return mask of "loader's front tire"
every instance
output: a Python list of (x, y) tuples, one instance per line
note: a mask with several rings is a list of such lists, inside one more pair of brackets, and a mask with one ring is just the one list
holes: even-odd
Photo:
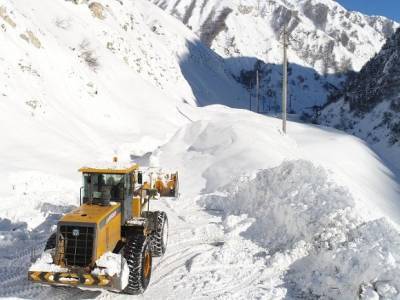
[(155, 229), (151, 235), (152, 253), (154, 257), (158, 257), (162, 256), (165, 252), (167, 247), (168, 237), (168, 219), (166, 213), (162, 211), (157, 211), (155, 216)]
[(124, 248), (124, 258), (126, 259), (129, 269), (129, 275), (128, 284), (126, 288), (124, 289), (124, 293), (135, 295), (141, 294), (145, 291), (149, 284), (151, 276), (152, 262), (152, 257), (150, 241), (146, 236), (142, 235), (138, 235), (131, 238), (126, 244)]
[(51, 234), (47, 241), (45, 246), (44, 251), (48, 250), (53, 249), (56, 247), (56, 233), (52, 233), (54, 234)]

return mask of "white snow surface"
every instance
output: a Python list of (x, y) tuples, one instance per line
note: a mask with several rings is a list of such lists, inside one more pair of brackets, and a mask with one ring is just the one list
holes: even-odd
[(129, 277), (129, 269), (127, 263), (125, 259), (122, 255), (109, 252), (104, 253), (96, 262), (96, 267), (91, 273), (95, 275), (102, 275), (115, 276), (120, 279), (121, 285), (122, 290), (127, 286)]
[[(154, 261), (150, 286), (141, 299), (348, 299), (399, 298), (400, 266), (400, 193), (399, 180), (381, 158), (359, 139), (333, 129), (288, 122), (288, 134), (282, 134), (280, 120), (220, 105), (194, 107), (197, 102), (212, 103), (221, 95), (221, 100), (236, 101), (235, 95), (242, 90), (232, 83), (221, 65), (218, 56), (200, 46), (187, 68), (198, 88), (196, 93), (181, 72), (179, 56), (188, 54), (187, 41), (198, 43), (197, 38), (180, 23), (146, 1), (101, 1), (106, 9), (104, 21), (93, 17), (86, 4), (76, 5), (70, 1), (42, 0), (48, 11), (38, 9), (33, 1), (2, 1), (16, 28), (1, 18), (0, 53), (0, 108), (1, 112), (0, 187), (0, 297), (39, 299), (71, 299), (76, 298), (123, 299), (128, 296), (107, 292), (44, 287), (29, 283), (26, 275), (32, 259), (38, 258), (58, 219), (78, 204), (81, 179), (76, 170), (89, 162), (109, 160), (116, 154), (123, 161), (130, 159), (152, 167), (179, 171), (181, 197), (177, 199), (161, 199), (152, 203), (151, 208), (167, 212), (170, 226), (168, 249), (164, 256)], [(101, 64), (95, 72), (82, 62), (80, 45), (83, 39), (88, 39)], [(110, 255), (100, 263), (113, 272), (115, 256)], [(107, 46), (115, 48), (121, 37), (127, 44), (114, 53)], [(166, 69), (155, 73), (167, 75), (168, 80), (149, 74), (161, 66)], [(38, 50), (32, 43), (32, 36), (28, 29), (42, 42)], [(132, 51), (126, 63), (124, 51)], [(28, 44), (19, 34), (30, 36)], [(162, 27), (166, 36), (155, 34)], [(143, 61), (138, 67), (131, 59)], [(151, 27), (152, 20), (161, 26)], [(202, 66), (197, 74), (196, 62)]]
[[(177, 105), (183, 102), (202, 105), (217, 102), (237, 102), (244, 91), (225, 70), (220, 57), (200, 43), (195, 35), (178, 21), (147, 1), (126, 1), (122, 4), (113, 0), (102, 1), (105, 19), (94, 18), (86, 2), (78, 6), (72, 1), (56, 0), (43, 0), (39, 10), (36, 2), (8, 0), (1, 2), (0, 69), (0, 108), (1, 112), (0, 125), (2, 142), (0, 164), (0, 188), (5, 208), (0, 211), (0, 217), (27, 221), (30, 227), (38, 226), (40, 220), (35, 221), (37, 208), (47, 201), (57, 205), (76, 204), (76, 169), (93, 161), (111, 161), (116, 154), (121, 160), (129, 160), (131, 155), (143, 155), (165, 142), (187, 120), (178, 112)], [(44, 195), (39, 192), (47, 186), (51, 186), (62, 192), (57, 195)], [(12, 211), (8, 206), (9, 202), (19, 206), (32, 207), (31, 211)], [(199, 70), (191, 83), (184, 78), (190, 68)], [(210, 83), (216, 86), (225, 86), (225, 89), (203, 89)], [(194, 96), (193, 89), (202, 90)]]
[(91, 272), (94, 274), (98, 275), (102, 275), (107, 274), (105, 275), (113, 276), (116, 274), (120, 274), (122, 269), (121, 267), (122, 263), (121, 261), (123, 257), (119, 254), (111, 253), (112, 252), (107, 252), (101, 256), (97, 261), (96, 259), (96, 264), (97, 268), (96, 268)]
[(48, 272), (65, 272), (68, 270), (65, 268), (63, 268), (58, 265), (54, 264), (53, 265), (53, 260), (51, 252), (51, 250), (46, 250), (48, 251), (43, 252), (39, 258), (30, 266), (29, 271)]
[[(341, 299), (355, 298), (360, 293), (366, 297), (375, 293), (381, 297), (398, 296), (400, 277), (400, 235), (396, 225), (399, 221), (399, 184), (381, 160), (361, 140), (332, 129), (289, 122), (287, 135), (282, 134), (280, 120), (222, 106), (199, 108), (183, 105), (178, 108), (189, 121), (175, 133), (168, 142), (141, 159), (143, 164), (151, 161), (161, 167), (180, 171), (180, 199), (163, 199), (153, 202), (152, 208), (166, 211), (169, 217), (170, 233), (168, 250), (162, 258), (154, 260), (151, 284), (143, 297), (150, 299), (174, 298), (179, 299), (203, 298), (246, 299), (308, 299), (312, 298)], [(50, 290), (44, 287), (29, 291), (29, 283), (18, 284), (17, 290), (8, 281), (2, 284), (3, 296), (15, 296), (31, 298), (52, 297), (69, 297), (69, 292), (64, 290)], [(24, 243), (37, 247), (39, 240), (45, 240), (50, 227), (57, 219), (52, 213), (53, 218), (45, 220)], [(4, 240), (9, 240), (0, 253), (5, 253), (19, 241), (28, 228), (24, 227), (15, 233), (2, 233)], [(126, 297), (114, 293), (94, 291), (80, 291), (77, 297), (108, 299)], [(22, 277), (27, 269), (6, 267), (10, 261), (10, 257), (2, 257), (3, 270)], [(11, 256), (14, 266), (25, 265), (27, 257), (18, 253)], [(6, 229), (16, 225), (3, 223)], [(106, 259), (105, 266), (112, 260)]]

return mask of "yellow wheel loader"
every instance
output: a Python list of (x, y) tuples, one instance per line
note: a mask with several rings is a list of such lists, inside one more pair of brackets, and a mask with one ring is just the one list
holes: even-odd
[[(168, 235), (168, 221), (166, 213), (161, 211), (150, 211), (150, 200), (161, 197), (177, 197), (179, 188), (178, 179), (178, 173), (166, 174), (155, 172), (147, 173), (141, 170), (137, 164), (122, 166), (115, 158), (113, 163), (108, 166), (94, 167), (84, 167), (79, 170), (83, 176), (83, 186), (81, 190), (81, 203), (80, 207), (65, 215), (60, 219), (57, 225), (57, 230), (47, 241), (43, 255), (47, 255), (45, 261), (36, 262), (31, 267), (28, 274), (29, 280), (48, 285), (75, 286), (80, 287), (112, 290), (129, 294), (140, 294), (145, 291), (150, 281), (152, 266), (152, 257), (163, 255), (166, 250)], [(99, 262), (109, 255), (120, 257), (118, 272), (111, 273)]]

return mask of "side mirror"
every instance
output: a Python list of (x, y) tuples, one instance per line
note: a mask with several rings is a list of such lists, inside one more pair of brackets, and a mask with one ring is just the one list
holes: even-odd
[(82, 190), (84, 189), (83, 185), (80, 189), (80, 207), (82, 204)]
[(143, 174), (140, 170), (137, 175), (137, 180), (138, 184), (143, 184)]

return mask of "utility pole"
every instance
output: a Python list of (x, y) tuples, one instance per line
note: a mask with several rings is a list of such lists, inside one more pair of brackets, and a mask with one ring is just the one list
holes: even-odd
[(287, 28), (286, 24), (284, 28), (283, 39), (284, 39), (283, 44), (283, 78), (282, 99), (282, 129), (285, 134), (286, 134), (287, 130), (286, 131), (287, 125), (286, 127), (287, 119), (287, 92), (288, 88), (287, 84), (288, 80), (288, 73), (287, 66), (288, 62), (287, 55), (288, 39), (287, 32)]
[(257, 108), (257, 113), (259, 113), (259, 73), (258, 68), (257, 66), (256, 77), (256, 92)]
[(252, 110), (252, 93), (251, 95), (252, 91), (252, 82), (250, 79), (250, 84), (249, 97), (250, 95), (249, 102), (249, 108), (251, 112)]

